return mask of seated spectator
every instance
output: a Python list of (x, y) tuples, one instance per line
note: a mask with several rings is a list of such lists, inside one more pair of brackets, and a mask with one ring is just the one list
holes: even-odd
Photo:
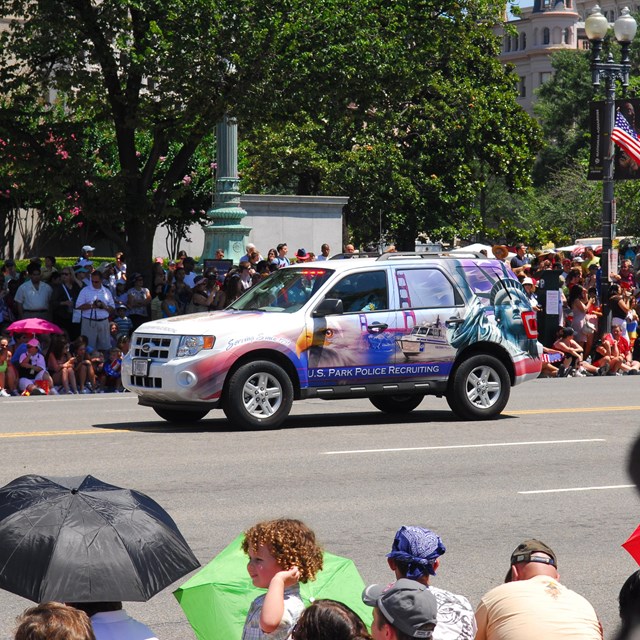
[[(53, 391), (54, 384), (47, 370), (45, 359), (40, 350), (40, 344), (38, 340), (33, 338), (26, 343), (27, 347), (26, 351), (19, 357), (19, 390), (25, 395), (43, 395), (47, 393), (47, 388)], [(41, 381), (46, 384), (42, 387), (36, 383)]]
[(7, 378), (7, 372), (11, 357), (11, 352), (8, 347), (9, 343), (8, 339), (5, 337), (0, 337), (0, 396), (3, 397), (11, 396), (10, 392), (6, 390)]
[(543, 355), (541, 359), (542, 365), (540, 377), (545, 378), (558, 377), (559, 367), (565, 357), (564, 353), (558, 350), (540, 345), (542, 347)]
[(122, 354), (119, 349), (116, 347), (110, 350), (109, 357), (104, 364), (103, 370), (105, 375), (103, 385), (104, 389), (119, 392), (123, 391), (122, 379), (121, 376)]
[(105, 360), (103, 352), (95, 349), (90, 355), (90, 360), (95, 376), (95, 383), (93, 386), (94, 393), (103, 393), (106, 375), (104, 370)]
[(91, 359), (87, 351), (87, 345), (80, 336), (72, 345), (72, 352), (74, 364), (74, 372), (76, 377), (78, 389), (85, 394), (94, 392), (96, 389), (96, 378), (93, 366), (92, 367)]
[(302, 614), (291, 633), (291, 640), (371, 640), (371, 636), (368, 632), (366, 626), (356, 613), (343, 603), (332, 600), (315, 600)]
[(483, 596), (476, 611), (477, 631), (476, 640), (501, 640), (507, 638), (517, 639), (522, 637), (543, 639), (573, 637), (583, 640), (603, 640), (602, 627), (591, 604), (583, 597), (559, 583), (556, 555), (548, 546), (537, 540), (531, 539), (524, 542), (515, 549), (511, 557), (511, 566), (504, 584), (496, 587)]
[(612, 373), (624, 372), (630, 375), (637, 375), (640, 369), (640, 362), (633, 359), (630, 344), (628, 340), (622, 333), (622, 327), (618, 325), (612, 325), (611, 333), (604, 335), (603, 342), (609, 343), (611, 350), (611, 369)]
[(467, 598), (430, 585), (431, 576), (435, 576), (440, 566), (440, 557), (445, 553), (446, 549), (440, 537), (431, 530), (415, 526), (402, 526), (395, 534), (391, 552), (387, 556), (388, 566), (395, 574), (396, 579), (407, 578), (418, 582), (428, 587), (437, 600), (437, 624), (433, 634), (434, 640), (444, 640), (455, 637), (459, 640), (474, 640), (476, 629), (473, 609)]
[(73, 607), (87, 614), (90, 618), (96, 640), (157, 640), (154, 633), (144, 624), (130, 617), (122, 607), (122, 602), (95, 602), (91, 603), (71, 603)]
[(404, 640), (408, 638), (432, 639), (437, 619), (437, 604), (436, 599), (427, 586), (421, 584), (414, 580), (400, 579), (390, 585), (375, 584), (366, 588), (362, 596), (364, 603), (374, 608), (373, 613), (372, 636), (377, 640)]
[[(575, 332), (571, 327), (562, 328), (561, 335), (553, 344), (553, 348), (566, 354), (566, 357), (562, 364), (558, 373), (558, 377), (566, 377), (567, 375), (584, 376), (588, 373), (605, 376), (606, 372), (603, 368), (599, 368), (583, 360), (584, 349), (578, 344), (574, 338)], [(567, 367), (567, 358), (569, 361)]]
[(47, 602), (39, 604), (24, 611), (18, 619), (18, 627), (15, 633), (14, 640), (96, 640), (92, 626), (87, 614), (73, 607), (58, 602)]
[(619, 613), (621, 621), (620, 637), (631, 637), (632, 630), (640, 625), (640, 569), (631, 574), (627, 579), (621, 589), (618, 596), (619, 608)]
[(78, 393), (74, 369), (75, 362), (69, 351), (69, 344), (64, 336), (55, 336), (52, 340), (47, 359), (47, 366), (54, 384), (62, 388), (63, 392), (67, 394), (71, 393), (76, 394)]
[(123, 356), (129, 352), (130, 346), (130, 337), (127, 335), (120, 335), (118, 339), (117, 346)]

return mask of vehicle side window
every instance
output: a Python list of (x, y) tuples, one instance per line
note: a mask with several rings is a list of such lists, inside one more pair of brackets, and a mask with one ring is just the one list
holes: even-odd
[(397, 269), (395, 274), (397, 282), (400, 301), (400, 308), (436, 308), (451, 307), (463, 304), (459, 293), (448, 279), (440, 270), (432, 268), (417, 268), (415, 269)]
[(326, 294), (325, 298), (337, 298), (342, 300), (345, 313), (354, 312), (365, 312), (389, 309), (387, 279), (386, 272), (381, 270), (348, 275), (342, 279)]

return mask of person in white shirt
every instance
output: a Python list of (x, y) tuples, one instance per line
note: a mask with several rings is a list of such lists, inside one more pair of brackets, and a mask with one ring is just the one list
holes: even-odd
[(147, 626), (128, 615), (123, 608), (122, 602), (97, 602), (93, 603), (74, 603), (70, 606), (85, 612), (90, 618), (96, 640), (157, 640), (155, 634)]
[(91, 275), (90, 285), (84, 287), (78, 295), (75, 308), (81, 310), (81, 334), (87, 336), (89, 348), (106, 351), (110, 349), (111, 344), (108, 318), (115, 313), (115, 304), (111, 292), (102, 283), (102, 274), (98, 271), (94, 271)]
[(27, 268), (29, 279), (17, 288), (14, 300), (16, 308), (20, 319), (27, 318), (42, 318), (50, 321), (50, 312), (49, 305), (53, 290), (51, 286), (44, 282), (41, 282), (41, 271), (39, 265), (32, 263)]

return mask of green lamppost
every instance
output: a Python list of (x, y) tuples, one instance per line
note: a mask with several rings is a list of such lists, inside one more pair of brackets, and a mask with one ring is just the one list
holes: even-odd
[(591, 70), (593, 88), (598, 90), (603, 79), (605, 96), (602, 133), (605, 144), (603, 156), (602, 246), (601, 263), (602, 272), (601, 288), (603, 315), (601, 325), (601, 333), (610, 331), (609, 278), (610, 274), (609, 261), (615, 236), (614, 159), (614, 146), (611, 136), (615, 121), (615, 107), (616, 81), (620, 80), (624, 92), (628, 86), (630, 69), (629, 48), (637, 29), (637, 24), (626, 6), (613, 26), (615, 38), (620, 43), (622, 52), (620, 63), (616, 63), (610, 50), (606, 61), (602, 61), (600, 56), (604, 39), (610, 27), (608, 20), (601, 12), (600, 7), (596, 4), (585, 21), (585, 32), (591, 44), (592, 54)]

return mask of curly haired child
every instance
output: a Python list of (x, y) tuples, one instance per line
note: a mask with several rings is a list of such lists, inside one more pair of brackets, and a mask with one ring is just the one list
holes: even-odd
[(267, 589), (267, 593), (256, 598), (250, 607), (243, 631), (242, 640), (260, 640), (264, 638), (271, 640), (286, 640), (304, 609), (304, 605), (300, 597), (299, 584), (313, 580), (322, 567), (323, 561), (322, 551), (316, 541), (315, 534), (302, 521), (283, 518), (256, 524), (245, 532), (242, 548), (249, 557), (247, 569), (254, 585), (259, 588)]

